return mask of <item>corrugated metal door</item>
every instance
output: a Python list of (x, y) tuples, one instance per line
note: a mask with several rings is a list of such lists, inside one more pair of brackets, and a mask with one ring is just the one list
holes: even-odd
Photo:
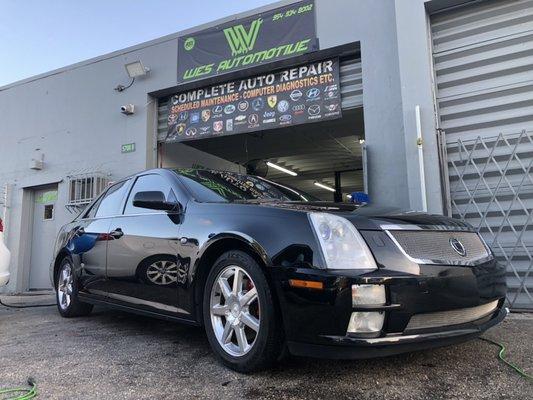
[(533, 178), (532, 174), (533, 152), (533, 0), (492, 0), (472, 3), (463, 7), (441, 12), (431, 16), (431, 26), (435, 72), (437, 105), (441, 128), (444, 132), (443, 148), (447, 161), (443, 168), (448, 173), (451, 214), (469, 222), (478, 228), (497, 256), (506, 265), (509, 290), (508, 300), (513, 308), (533, 310)]
[[(360, 107), (362, 107), (363, 99), (362, 72), (360, 58), (350, 58), (345, 60), (341, 59), (340, 64), (340, 74), (342, 109), (345, 110)], [(158, 126), (157, 130), (158, 136), (158, 141), (164, 141), (167, 133), (168, 105), (168, 98), (159, 99), (158, 108)]]

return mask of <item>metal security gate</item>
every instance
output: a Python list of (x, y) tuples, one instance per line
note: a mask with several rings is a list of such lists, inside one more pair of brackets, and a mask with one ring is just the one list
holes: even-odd
[[(363, 106), (362, 66), (360, 58), (348, 58), (340, 61), (340, 84), (342, 105), (342, 109), (345, 110)], [(169, 98), (161, 98), (158, 103), (158, 123), (157, 127), (158, 141), (164, 141), (167, 134), (167, 123), (169, 110), (168, 105)]]
[(437, 108), (442, 135), (441, 142), (445, 161), (443, 170), (449, 181), (449, 204), (452, 215), (473, 224), (495, 251), (497, 258), (507, 266), (508, 300), (513, 309), (533, 310), (533, 170), (533, 0), (491, 0), (473, 2), (469, 5), (430, 16), (435, 74)]

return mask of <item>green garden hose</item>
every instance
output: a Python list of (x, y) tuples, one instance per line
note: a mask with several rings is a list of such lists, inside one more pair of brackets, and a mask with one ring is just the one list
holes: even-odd
[[(35, 398), (38, 395), (36, 381), (32, 378), (28, 378), (27, 382), (30, 388), (22, 388), (4, 389), (0, 389), (0, 398), (3, 400), (27, 400)], [(5, 395), (11, 396), (13, 397), (4, 397)]]
[(505, 358), (504, 356), (506, 349), (504, 345), (500, 343), (487, 338), (481, 337), (480, 338), (480, 339), (487, 342), (495, 345), (499, 347), (500, 349), (498, 356), (500, 360), (510, 367), (521, 376), (529, 380), (533, 381), (533, 376), (528, 374), (522, 369), (506, 359)]

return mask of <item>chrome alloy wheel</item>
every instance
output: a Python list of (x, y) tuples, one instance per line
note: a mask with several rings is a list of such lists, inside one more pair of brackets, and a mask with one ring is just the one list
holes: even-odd
[(236, 357), (243, 356), (251, 350), (259, 333), (260, 325), (260, 311), (256, 286), (248, 273), (240, 267), (233, 265), (225, 268), (220, 272), (211, 290), (210, 301), (210, 314), (212, 326), (216, 337), (222, 348), (229, 354)]
[(147, 269), (146, 274), (149, 280), (153, 283), (159, 285), (165, 285), (177, 282), (178, 268), (175, 262), (163, 260), (164, 261), (157, 261), (151, 264)]
[(62, 310), (66, 310), (69, 306), (71, 302), (73, 290), (73, 280), (72, 269), (71, 265), (67, 263), (63, 265), (60, 274), (58, 281), (57, 295), (58, 299), (58, 304)]

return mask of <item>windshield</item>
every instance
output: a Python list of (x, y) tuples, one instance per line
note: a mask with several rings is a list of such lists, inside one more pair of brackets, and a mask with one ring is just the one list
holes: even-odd
[(247, 175), (224, 171), (193, 169), (179, 169), (175, 170), (199, 202), (220, 202), (259, 201), (319, 201), (318, 199), (304, 192), (257, 176)]

